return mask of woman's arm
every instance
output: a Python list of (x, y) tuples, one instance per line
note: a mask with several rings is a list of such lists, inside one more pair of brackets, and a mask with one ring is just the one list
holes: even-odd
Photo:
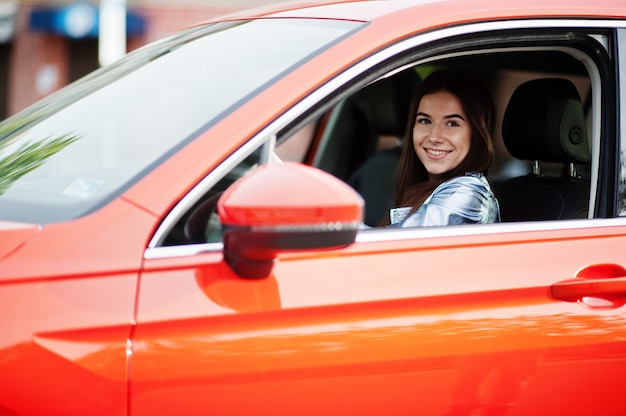
[(439, 185), (431, 195), (419, 209), (409, 216), (401, 223), (401, 227), (412, 227), (435, 226), (469, 224), (499, 222), (499, 209), (497, 201), (490, 188), (486, 178), (468, 175), (461, 177), (454, 178)]

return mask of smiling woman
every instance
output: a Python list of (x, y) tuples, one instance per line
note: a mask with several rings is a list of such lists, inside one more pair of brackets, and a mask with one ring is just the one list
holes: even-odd
[(493, 160), (493, 146), (491, 140), (494, 118), (491, 98), (478, 81), (468, 75), (457, 72), (440, 70), (427, 77), (418, 89), (410, 115), (409, 130), (411, 136), (405, 139), (401, 157), (395, 203), (397, 207), (391, 210), (389, 219), (383, 224), (402, 227), (433, 226), (498, 222), (500, 216), (498, 203), (485, 176)]

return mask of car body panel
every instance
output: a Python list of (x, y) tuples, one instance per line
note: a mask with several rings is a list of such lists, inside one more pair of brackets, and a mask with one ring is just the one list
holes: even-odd
[(130, 338), (141, 257), (148, 237), (145, 232), (155, 227), (156, 218), (124, 201), (112, 203), (95, 214), (72, 222), (48, 225), (4, 259), (0, 284), (0, 300), (4, 315), (0, 340), (2, 400), (0, 414), (53, 414), (80, 415), (90, 408), (90, 413), (104, 415), (125, 414), (127, 397), (128, 342)]
[(0, 278), (0, 285), (4, 282), (9, 284), (22, 282), (71, 278), (81, 276), (107, 276), (139, 270), (146, 244), (150, 237), (150, 233), (158, 223), (158, 219), (144, 210), (122, 199), (118, 199), (95, 213), (70, 222), (45, 225), (40, 232), (30, 237), (28, 244), (24, 244), (3, 259), (2, 274)]
[[(315, 2), (301, 1), (286, 2), (242, 11), (226, 16), (229, 20), (244, 18), (270, 17), (268, 18), (283, 17), (316, 18), (364, 21), (383, 20), (388, 16), (396, 20), (400, 14), (413, 15), (411, 9), (419, 10), (420, 26), (422, 26), (421, 19), (435, 19), (451, 23), (460, 23), (485, 19), (503, 18), (551, 16), (567, 17), (623, 17), (624, 12), (619, 1), (607, 0), (592, 4), (583, 0), (543, 2), (539, 0), (522, 1), (516, 0), (504, 3), (493, 0), (476, 0), (469, 2), (462, 0), (402, 0), (398, 1), (370, 0), (340, 0)], [(210, 21), (222, 20), (226, 17), (209, 20)]]
[(38, 225), (28, 224), (23, 224), (11, 222), (4, 222), (0, 222), (0, 229), (2, 229), (3, 240), (0, 246), (0, 258), (4, 257), (9, 254), (21, 245), (32, 235), (36, 233), (39, 229)]
[[(625, 317), (622, 310), (611, 310), (599, 313), (576, 303), (559, 302), (550, 296), (550, 284), (576, 276), (578, 268), (607, 263), (621, 264), (626, 223), (570, 230), (443, 237), (426, 236), (393, 243), (364, 243), (327, 254), (282, 255), (270, 278), (257, 281), (242, 280), (221, 264), (219, 253), (208, 253), (192, 258), (147, 260), (142, 278), (135, 346), (133, 414), (146, 414), (173, 406), (177, 397), (193, 402), (197, 413), (240, 414), (251, 408), (272, 408), (276, 414), (317, 414), (346, 406), (360, 414), (378, 414), (389, 411), (399, 414), (442, 414), (453, 409), (504, 406), (513, 400), (517, 406), (512, 414), (585, 413), (589, 406), (607, 415), (617, 408), (619, 374), (609, 377), (606, 371), (626, 359), (621, 330)], [(578, 376), (581, 372), (603, 381), (604, 401), (590, 403), (585, 392), (594, 388)], [(571, 392), (548, 403), (535, 399), (555, 384)], [(600, 345), (594, 340), (598, 326), (605, 331)], [(478, 268), (476, 258), (484, 259), (490, 267)]]
[(127, 396), (127, 341), (130, 335), (130, 318), (133, 313), (137, 280), (137, 273), (118, 273), (105, 276), (82, 276), (0, 284), (0, 295), (4, 316), (0, 349), (2, 399), (0, 414), (55, 414), (78, 415), (89, 409), (92, 414), (108, 415), (125, 413)]

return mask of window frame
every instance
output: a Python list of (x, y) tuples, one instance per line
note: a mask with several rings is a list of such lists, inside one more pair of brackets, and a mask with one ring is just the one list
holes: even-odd
[[(159, 247), (164, 235), (173, 222), (172, 218), (177, 218), (233, 168), (255, 150), (266, 145), (276, 136), (280, 139), (287, 137), (318, 118), (341, 100), (381, 77), (415, 64), (439, 60), (445, 55), (479, 49), (495, 51), (494, 43), (497, 34), (502, 50), (525, 46), (508, 40), (505, 36), (527, 30), (531, 33), (543, 32), (532, 40), (537, 48), (541, 42), (553, 50), (556, 46), (554, 36), (545, 36), (549, 33), (562, 33), (571, 28), (576, 33), (607, 33), (618, 25), (615, 21), (575, 19), (530, 19), (501, 22), (474, 23), (442, 29), (410, 37), (375, 53), (348, 69), (315, 91), (264, 128), (241, 148), (230, 156), (206, 177), (176, 206), (157, 230), (149, 244), (145, 258), (176, 256), (223, 249), (221, 243), (212, 243), (166, 247)], [(567, 220), (485, 225), (461, 229), (456, 227), (439, 227), (433, 230), (416, 229), (398, 230), (364, 230), (357, 235), (357, 242), (387, 241), (447, 235), (472, 235), (495, 234), (518, 231), (553, 229), (583, 228), (600, 226), (598, 220)], [(615, 106), (610, 94), (603, 94), (594, 87), (593, 94), (594, 119), (602, 122), (593, 124), (593, 137), (602, 139), (602, 151), (593, 151), (597, 158), (594, 170), (609, 177), (595, 178), (602, 184), (592, 200), (590, 210), (600, 207), (601, 212), (596, 213), (595, 217), (612, 217), (614, 211), (609, 204), (603, 207), (595, 204), (610, 187), (610, 172), (598, 168), (607, 164), (606, 148), (615, 137), (615, 127), (607, 117), (596, 117)], [(615, 68), (603, 64), (607, 62), (595, 62), (599, 69), (591, 83), (602, 82), (603, 90), (611, 92), (611, 73)], [(615, 220), (599, 221), (608, 226), (614, 226)], [(588, 51), (588, 56), (592, 57), (593, 51)]]
[(617, 56), (616, 82), (617, 86), (616, 90), (620, 90), (617, 104), (619, 111), (618, 127), (619, 139), (615, 153), (617, 159), (616, 163), (619, 168), (616, 185), (618, 196), (616, 204), (616, 216), (621, 217), (626, 216), (626, 93), (620, 89), (626, 85), (626, 72), (623, 71), (626, 69), (626, 27), (621, 27), (616, 29), (616, 41), (615, 52)]

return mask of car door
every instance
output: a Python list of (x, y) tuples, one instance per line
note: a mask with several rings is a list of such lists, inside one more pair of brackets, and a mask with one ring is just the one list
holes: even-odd
[[(237, 276), (223, 263), (220, 251), (171, 258), (147, 260), (142, 278), (133, 361), (133, 415), (179, 410), (194, 414), (249, 414), (262, 407), (278, 414), (326, 414), (338, 409), (351, 414), (443, 414), (452, 410), (511, 409), (511, 414), (554, 413), (584, 414), (591, 407), (603, 414), (615, 414), (621, 400), (619, 368), (626, 366), (622, 330), (626, 317), (623, 307), (607, 306), (601, 284), (621, 286), (625, 274), (622, 250), (626, 225), (622, 219), (565, 223), (559, 227), (487, 226), (477, 233), (458, 230), (415, 230), (394, 232), (393, 238), (380, 231), (361, 232), (355, 246), (330, 253), (309, 253), (281, 257), (270, 277), (252, 281)], [(593, 276), (603, 283), (576, 289), (580, 276)]]
[[(279, 253), (268, 276), (256, 279), (241, 278), (225, 260), (224, 246), (219, 242), (172, 247), (150, 247), (146, 252), (141, 279), (133, 341), (131, 411), (133, 415), (169, 413), (236, 415), (269, 412), (276, 414), (507, 414), (621, 414), (621, 369), (626, 368), (626, 347), (622, 331), (626, 318), (623, 299), (626, 263), (622, 251), (626, 237), (626, 218), (593, 218), (583, 220), (549, 221), (401, 230), (362, 229), (355, 243), (346, 248)], [(614, 166), (599, 158), (603, 181), (618, 174)], [(615, 202), (615, 195), (600, 186), (599, 197), (608, 207)]]

